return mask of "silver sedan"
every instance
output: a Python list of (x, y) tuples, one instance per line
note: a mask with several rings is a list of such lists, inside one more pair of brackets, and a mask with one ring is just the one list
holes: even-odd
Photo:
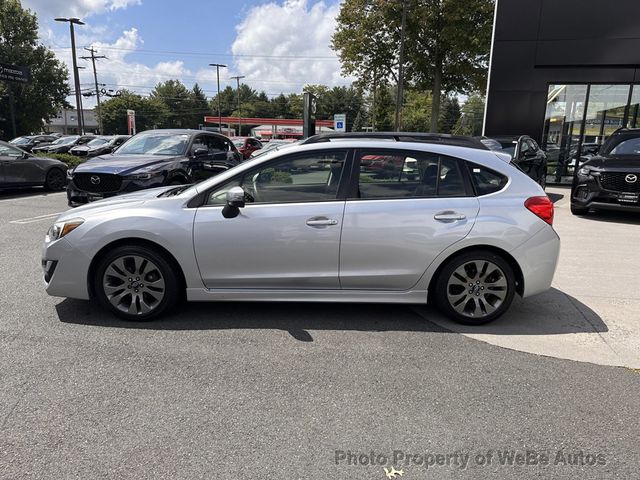
[(448, 316), (460, 322), (478, 324), (494, 320), (507, 310), (515, 294), (528, 297), (549, 289), (559, 256), (559, 239), (553, 228), (553, 205), (539, 185), (495, 152), (443, 144), (391, 142), (368, 140), (347, 140), (298, 146), (260, 156), (194, 186), (164, 187), (116, 197), (80, 207), (61, 215), (47, 233), (42, 254), (46, 290), (50, 295), (98, 301), (103, 307), (128, 320), (149, 320), (172, 308), (183, 295), (190, 301), (295, 301), (423, 304), (432, 300)]

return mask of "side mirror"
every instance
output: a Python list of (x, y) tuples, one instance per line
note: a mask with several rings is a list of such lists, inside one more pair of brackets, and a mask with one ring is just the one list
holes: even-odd
[(222, 211), (223, 216), (226, 218), (234, 218), (239, 215), (240, 211), (239, 209), (245, 207), (245, 194), (244, 190), (240, 187), (232, 187), (226, 194), (226, 204)]
[(208, 151), (206, 148), (198, 148), (194, 150), (193, 155), (196, 158), (207, 156), (209, 152)]
[(536, 156), (537, 155), (535, 151), (531, 150), (528, 150), (524, 152), (523, 156), (526, 158), (531, 158)]

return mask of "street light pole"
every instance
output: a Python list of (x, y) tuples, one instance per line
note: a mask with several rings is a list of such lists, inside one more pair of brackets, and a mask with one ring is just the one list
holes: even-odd
[(220, 81), (219, 70), (222, 66), (222, 68), (226, 68), (228, 66), (223, 64), (211, 63), (213, 64), (209, 64), (209, 66), (216, 67), (217, 77), (217, 95), (218, 103), (217, 101), (218, 107), (218, 119), (219, 133), (222, 133), (221, 124), (221, 110), (220, 87)]
[(75, 89), (78, 126), (78, 134), (84, 134), (84, 128), (82, 107), (80, 95), (81, 95), (80, 84), (76, 56), (75, 36), (74, 29), (74, 24), (84, 25), (84, 22), (77, 18), (68, 18), (58, 17), (54, 19), (60, 22), (68, 22), (70, 26), (70, 31), (72, 54), (72, 59)]
[[(237, 102), (238, 114), (241, 118), (240, 104), (241, 106), (240, 99), (240, 89), (239, 91), (240, 85), (240, 79), (245, 78), (245, 76), (235, 76), (233, 77), (229, 77), (232, 79), (236, 79), (237, 83)], [(238, 125), (239, 135), (242, 136), (241, 127), (242, 129), (241, 124), (239, 120)]]
[(398, 78), (395, 119), (395, 131), (400, 131), (400, 118), (403, 99), (404, 68), (404, 55), (405, 33), (406, 27), (407, 5), (407, 0), (402, 0), (402, 9), (401, 32), (401, 37), (399, 53)]

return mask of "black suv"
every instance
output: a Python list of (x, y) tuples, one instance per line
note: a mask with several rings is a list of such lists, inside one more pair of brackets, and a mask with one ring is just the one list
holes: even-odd
[(582, 164), (578, 171), (573, 184), (571, 196), (571, 212), (576, 215), (586, 215), (590, 209), (627, 210), (640, 211), (640, 129), (619, 129), (608, 138), (597, 153)]
[(69, 171), (68, 176), (67, 196), (69, 206), (77, 206), (91, 201), (144, 189), (170, 185), (191, 184), (227, 170), (242, 162), (242, 156), (228, 138), (220, 134), (197, 130), (177, 129), (173, 130), (150, 130), (135, 135), (113, 153), (95, 157)]
[(70, 149), (76, 146), (86, 144), (97, 137), (91, 135), (73, 135), (69, 136), (64, 136), (57, 139), (49, 144), (32, 148), (32, 153), (58, 153), (56, 154), (68, 153)]
[(547, 165), (547, 155), (530, 136), (523, 135), (509, 136), (478, 137), (489, 149), (510, 155), (513, 163), (544, 188), (546, 187)]
[(34, 147), (45, 146), (50, 144), (59, 138), (51, 135), (35, 135), (31, 136), (23, 136), (15, 138), (8, 143), (14, 145), (27, 152), (31, 152)]

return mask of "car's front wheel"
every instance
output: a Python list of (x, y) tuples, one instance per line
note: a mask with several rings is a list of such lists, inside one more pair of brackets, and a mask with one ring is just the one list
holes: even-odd
[(113, 250), (103, 257), (95, 270), (94, 280), (94, 291), (98, 300), (102, 307), (129, 321), (144, 321), (153, 319), (172, 307), (177, 302), (179, 285), (171, 265), (157, 252), (150, 248), (139, 246), (123, 246)]
[(460, 323), (472, 325), (480, 325), (491, 321), (501, 316), (509, 308), (514, 296), (516, 284), (513, 270), (507, 261), (498, 255), (488, 251), (479, 250), (461, 254), (448, 261), (441, 271), (436, 281), (435, 288), (435, 300), (441, 311), (449, 317)]
[(47, 173), (44, 186), (47, 190), (54, 191), (59, 191), (65, 188), (66, 182), (66, 174), (61, 169), (57, 168), (51, 168)]

